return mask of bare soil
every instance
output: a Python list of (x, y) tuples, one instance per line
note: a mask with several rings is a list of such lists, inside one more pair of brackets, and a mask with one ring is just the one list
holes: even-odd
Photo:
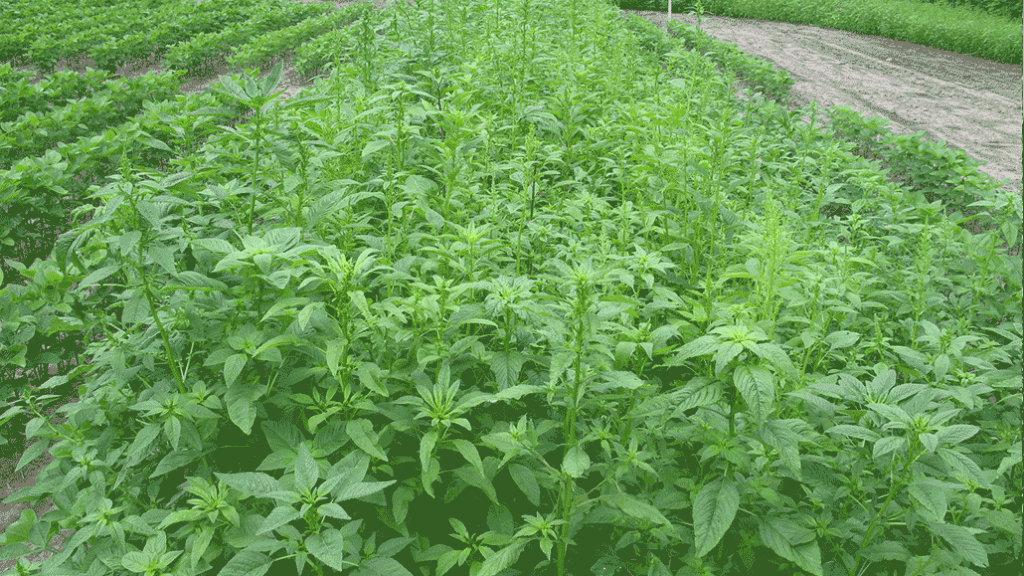
[[(999, 63), (881, 37), (858, 35), (850, 32), (788, 23), (710, 16), (702, 18), (702, 28), (718, 39), (736, 44), (743, 51), (771, 62), (778, 68), (788, 71), (793, 80), (791, 109), (809, 105), (815, 98), (822, 107), (844, 105), (864, 114), (888, 117), (892, 133), (905, 134), (923, 130), (930, 139), (945, 140), (950, 148), (961, 148), (972, 157), (988, 163), (982, 170), (998, 180), (1009, 179), (1008, 187), (1021, 194), (1022, 66)], [(13, 472), (18, 458), (0, 458), (0, 500), (25, 487), (35, 485), (36, 474), (54, 459), (47, 453), (18, 473)], [(289, 98), (311, 84), (299, 76), (287, 57), (279, 89), (287, 90), (282, 97)], [(0, 506), (0, 533), (17, 520), (25, 506), (22, 502)], [(226, 70), (222, 68), (213, 76), (189, 82), (182, 90), (192, 94), (203, 90)], [(158, 65), (118, 70), (118, 74), (130, 77), (162, 68)], [(665, 25), (665, 13), (628, 11)], [(697, 25), (696, 15), (675, 14), (673, 19)], [(34, 507), (38, 517), (54, 507), (49, 500), (44, 505)], [(72, 531), (64, 530), (52, 543), (60, 547)], [(0, 574), (16, 565), (14, 560), (0, 561)], [(52, 554), (45, 552), (28, 556), (39, 562)], [(388, 0), (374, 0), (380, 9)], [(63, 402), (47, 411), (52, 415)], [(341, 0), (336, 4), (347, 4), (351, 1)]]

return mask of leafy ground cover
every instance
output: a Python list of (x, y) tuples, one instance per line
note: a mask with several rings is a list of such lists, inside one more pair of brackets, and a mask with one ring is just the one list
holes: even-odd
[[(264, 78), (234, 75), (210, 93), (163, 102), (90, 144), (104, 160), (88, 167), (102, 180), (73, 189), (82, 201), (49, 257), (14, 266), (27, 281), (0, 290), (4, 336), (65, 335), (86, 342), (89, 361), (26, 392), (0, 419), (22, 419), (27, 439), (19, 469), (48, 451), (54, 458), (32, 485), (6, 500), (56, 505), (42, 517), (29, 510), (1, 536), (0, 556), (20, 559), (17, 573), (160, 574), (499, 574), (741, 574), (753, 570), (790, 574), (1003, 573), (1020, 558), (1021, 264), (1021, 200), (977, 176), (949, 182), (923, 170), (905, 184), (887, 182), (877, 162), (860, 157), (873, 135), (854, 114), (838, 114), (829, 131), (784, 109), (770, 96), (784, 93), (785, 75), (724, 49), (692, 27), (672, 26), (672, 34), (603, 3), (516, 1), (402, 3), (364, 16), (340, 33), (344, 50), (311, 91), (287, 103), (274, 98), (281, 67)], [(53, 161), (27, 189), (9, 183), (7, 195), (52, 189), (47, 181), (82, 171)], [(57, 422), (42, 412), (70, 385), (79, 395)], [(739, 76), (770, 98), (737, 99), (730, 89)], [(40, 563), (26, 557), (43, 546), (55, 554)], [(972, 235), (970, 221), (983, 221), (993, 229)], [(73, 531), (60, 549), (52, 544), (61, 531)], [(136, 140), (157, 153), (134, 155)]]

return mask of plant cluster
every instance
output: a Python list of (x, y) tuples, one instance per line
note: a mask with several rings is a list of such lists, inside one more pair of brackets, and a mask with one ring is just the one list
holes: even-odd
[[(261, 79), (251, 72), (226, 78), (210, 93), (159, 104), (107, 136), (101, 148), (105, 167), (75, 166), (67, 146), (18, 163), (0, 179), (0, 197), (23, 203), (82, 170), (93, 170), (50, 257), (11, 265), (27, 282), (0, 284), (0, 337), (19, 346), (0, 366), (27, 365), (26, 333), (83, 342), (83, 360), (71, 370), (25, 390), (0, 419), (26, 432), (18, 470), (48, 453), (54, 460), (5, 503), (54, 504), (42, 517), (29, 508), (0, 538), (0, 556), (19, 559), (15, 574), (441, 574), (741, 574), (753, 570), (784, 574), (980, 573), (1012, 567), (1021, 554), (1021, 278), (1019, 229), (967, 231), (967, 219), (1022, 218), (1021, 200), (982, 177), (955, 180), (978, 214), (961, 218), (956, 198), (895, 153), (890, 160), (906, 181), (888, 181), (877, 160), (896, 150), (840, 135), (865, 130), (851, 112), (831, 129), (768, 98), (738, 99), (731, 88), (739, 77), (764, 95), (783, 88), (786, 80), (689, 30), (670, 36), (626, 19), (609, 3), (572, 0), (423, 0), (395, 5), (349, 28), (351, 42), (313, 89), (286, 103), (277, 99), (281, 65)], [(930, 146), (923, 153), (960, 176), (959, 157)], [(44, 412), (69, 385), (78, 394), (52, 417)], [(138, 158), (140, 141), (157, 154)]]

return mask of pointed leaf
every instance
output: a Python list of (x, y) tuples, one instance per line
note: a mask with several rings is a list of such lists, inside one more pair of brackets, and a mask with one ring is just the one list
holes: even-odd
[(365, 146), (362, 152), (362, 160), (364, 161), (373, 154), (389, 146), (391, 142), (387, 140), (377, 140), (369, 143)]
[(247, 363), (248, 357), (244, 354), (234, 354), (225, 361), (223, 372), (226, 386), (230, 389), (233, 384)]
[(371, 422), (362, 418), (354, 421), (349, 421), (346, 428), (346, 432), (357, 446), (367, 453), (384, 461), (387, 461), (387, 455), (379, 448), (377, 435), (374, 433)]
[(651, 522), (667, 526), (671, 526), (670, 521), (656, 508), (652, 505), (631, 495), (624, 493), (614, 493), (601, 496), (599, 499), (613, 505), (632, 517), (647, 520)]
[(264, 521), (259, 529), (256, 533), (256, 536), (271, 532), (275, 529), (296, 519), (301, 516), (297, 510), (290, 506), (282, 506), (276, 507)]
[(306, 442), (302, 442), (299, 447), (297, 458), (295, 462), (295, 487), (298, 492), (303, 495), (311, 491), (319, 478), (319, 467), (310, 452)]
[(251, 432), (252, 427), (256, 414), (254, 404), (253, 391), (249, 389), (251, 387), (236, 384), (228, 388), (225, 395), (225, 401), (227, 405), (229, 417), (234, 424), (247, 434)]
[(519, 558), (522, 551), (531, 540), (515, 540), (508, 546), (499, 550), (486, 559), (475, 576), (494, 576), (515, 563)]
[(272, 71), (263, 80), (262, 89), (261, 91), (263, 95), (268, 96), (273, 93), (274, 89), (276, 89), (279, 83), (283, 67), (283, 62), (279, 61)]
[(516, 484), (534, 506), (540, 505), (540, 492), (539, 485), (536, 479), (535, 472), (523, 465), (517, 463), (513, 463), (508, 467), (509, 472)]
[(709, 553), (718, 543), (732, 524), (739, 507), (739, 495), (734, 483), (730, 480), (718, 479), (704, 486), (694, 500), (693, 507), (695, 542), (698, 556), (702, 557)]
[(761, 366), (753, 365), (745, 365), (737, 368), (733, 376), (734, 383), (738, 391), (743, 398), (754, 417), (755, 423), (761, 424), (768, 420), (774, 410), (776, 389), (771, 372)]
[(471, 465), (479, 472), (480, 476), (485, 478), (484, 470), (480, 456), (475, 445), (468, 441), (463, 439), (455, 439), (453, 442), (458, 450), (470, 465)]
[(569, 474), (573, 478), (581, 478), (589, 468), (591, 464), (590, 459), (586, 452), (577, 446), (573, 446), (568, 452), (562, 463), (562, 470)]
[(680, 348), (672, 358), (670, 362), (671, 365), (679, 365), (687, 359), (712, 353), (719, 347), (720, 343), (715, 336), (705, 335), (689, 342)]

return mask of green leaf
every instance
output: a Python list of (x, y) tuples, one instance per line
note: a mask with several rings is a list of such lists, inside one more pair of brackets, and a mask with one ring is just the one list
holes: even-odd
[[(138, 141), (153, 148), (173, 153), (173, 150), (165, 143), (147, 134), (143, 134), (135, 137)], [(166, 182), (179, 175), (171, 175), (161, 183), (161, 188), (166, 188), (170, 186)]]
[(403, 486), (396, 489), (392, 495), (392, 511), (394, 519), (398, 524), (402, 524), (406, 519), (408, 511), (408, 505), (415, 497), (415, 491), (408, 487)]
[(507, 353), (503, 352), (495, 352), (490, 361), (490, 367), (494, 374), (498, 388), (501, 392), (514, 385), (518, 380), (521, 369), (525, 362), (526, 358), (517, 351), (514, 350)]
[(232, 422), (241, 429), (244, 433), (249, 434), (256, 415), (256, 411), (254, 405), (254, 401), (259, 395), (259, 391), (257, 387), (236, 384), (228, 387), (225, 396), (225, 401), (227, 405), (229, 416)]
[(149, 302), (141, 290), (130, 290), (125, 292), (128, 294), (134, 292), (134, 295), (126, 302), (122, 311), (122, 323), (126, 325), (131, 325), (143, 322), (149, 317), (150, 311)]
[(696, 551), (699, 558), (708, 554), (718, 543), (732, 524), (739, 507), (739, 496), (733, 480), (718, 479), (705, 485), (695, 497), (693, 505), (694, 528)]
[(918, 504), (915, 508), (923, 517), (936, 522), (941, 522), (945, 517), (948, 507), (948, 501), (954, 494), (944, 483), (928, 480), (917, 480), (910, 486), (909, 493)]
[(857, 554), (872, 562), (893, 561), (907, 562), (912, 556), (903, 543), (892, 541), (883, 541), (865, 548)]
[(359, 365), (358, 372), (359, 380), (362, 385), (386, 398), (390, 396), (387, 389), (379, 383), (379, 377), (381, 370), (377, 364), (370, 362), (364, 362)]
[(175, 280), (168, 283), (166, 287), (171, 288), (200, 289), (214, 291), (227, 291), (228, 287), (225, 283), (208, 277), (200, 273), (191, 271), (182, 271), (175, 276)]
[(201, 238), (192, 241), (192, 244), (200, 246), (216, 254), (222, 254), (224, 255), (236, 252), (236, 248), (231, 243), (226, 240), (218, 238)]
[(666, 526), (671, 526), (670, 521), (656, 508), (652, 505), (631, 495), (624, 493), (614, 493), (601, 496), (598, 499), (608, 503), (618, 508), (630, 516)]
[(536, 479), (536, 472), (529, 468), (520, 464), (514, 463), (509, 466), (510, 474), (517, 485), (534, 505), (539, 505), (540, 499), (540, 493), (539, 486)]
[(346, 513), (342, 507), (335, 503), (331, 502), (320, 506), (317, 509), (317, 513), (325, 517), (330, 517), (343, 520), (348, 520), (352, 518)]
[(597, 392), (620, 389), (635, 390), (644, 386), (645, 382), (633, 372), (625, 371), (607, 371), (601, 374), (601, 376), (605, 383), (600, 385), (593, 386), (593, 390)]
[(217, 576), (261, 576), (267, 573), (274, 561), (274, 558), (269, 557), (262, 553), (250, 550), (243, 550), (231, 557), (227, 564), (220, 571)]
[(172, 276), (176, 275), (178, 272), (174, 265), (174, 252), (166, 246), (151, 246), (146, 251), (155, 262), (168, 274)]
[(305, 495), (307, 493), (311, 492), (313, 487), (319, 478), (319, 467), (310, 452), (305, 441), (299, 445), (298, 454), (295, 463), (295, 469), (294, 485), (298, 493)]
[(787, 354), (777, 345), (770, 343), (759, 343), (757, 355), (766, 360), (779, 369), (789, 377), (795, 379), (800, 378), (797, 369)]
[(202, 456), (202, 452), (198, 450), (178, 450), (170, 453), (162, 459), (154, 471), (149, 478), (154, 479), (167, 474), (167, 473), (190, 464)]
[(91, 273), (81, 280), (79, 281), (78, 286), (79, 289), (90, 287), (102, 281), (123, 268), (122, 266), (116, 265), (101, 268)]
[(230, 389), (246, 365), (248, 358), (246, 354), (235, 354), (226, 359), (223, 372), (225, 379), (225, 384)]
[(486, 478), (482, 462), (476, 447), (473, 443), (463, 439), (454, 439), (453, 442), (458, 450), (470, 465), (471, 465), (479, 472), (480, 476)]
[(760, 535), (763, 543), (783, 558), (792, 562), (816, 576), (822, 576), (823, 572), (820, 557), (820, 553), (813, 530), (806, 528), (791, 518), (783, 518), (771, 517), (767, 522), (761, 521), (759, 528)]
[(212, 539), (214, 532), (213, 527), (209, 526), (205, 526), (196, 534), (196, 538), (193, 545), (190, 556), (191, 566), (194, 569), (198, 564), (203, 555), (207, 549)]
[(395, 480), (375, 482), (359, 482), (346, 485), (341, 487), (334, 499), (336, 503), (348, 500), (362, 498), (379, 492), (395, 483)]
[(291, 506), (283, 506), (277, 506), (265, 520), (257, 531), (256, 536), (271, 532), (275, 529), (296, 519), (302, 516)]
[(880, 435), (873, 431), (863, 427), (854, 425), (837, 425), (825, 431), (828, 432), (836, 433), (868, 441), (873, 442), (879, 439)]
[(765, 423), (774, 411), (776, 390), (771, 372), (760, 366), (743, 365), (737, 368), (733, 376), (735, 386), (747, 404), (757, 424)]
[(263, 356), (266, 351), (285, 345), (301, 342), (301, 339), (297, 336), (293, 334), (280, 334), (271, 338), (265, 342), (254, 352), (253, 356), (258, 357)]
[(360, 563), (360, 572), (364, 567), (369, 573), (374, 574), (392, 576), (413, 576), (412, 573), (393, 558), (379, 556)]
[(930, 367), (927, 358), (922, 354), (914, 349), (903, 346), (892, 346), (892, 350), (895, 351), (906, 364), (921, 374), (928, 374)]
[(346, 432), (358, 447), (370, 455), (378, 458), (384, 461), (388, 461), (387, 455), (378, 447), (379, 440), (373, 429), (369, 420), (361, 419), (347, 422)]
[(158, 226), (161, 220), (160, 209), (151, 199), (144, 199), (137, 203), (137, 207), (139, 214), (154, 227)]
[(279, 481), (268, 475), (263, 473), (238, 473), (232, 474), (216, 472), (213, 474), (224, 484), (239, 491), (240, 492), (249, 496), (257, 496), (262, 497), (272, 491), (280, 489)]
[(824, 338), (824, 342), (830, 345), (831, 350), (845, 348), (855, 345), (861, 336), (858, 333), (844, 330), (840, 330), (831, 333)]
[(727, 365), (741, 353), (745, 349), (742, 344), (733, 342), (729, 343), (727, 342), (718, 348), (715, 357), (716, 366), (715, 371), (716, 376), (720, 375)]
[(362, 160), (365, 162), (367, 158), (376, 152), (390, 146), (391, 142), (387, 140), (379, 140), (368, 143), (362, 151)]
[(15, 468), (15, 472), (17, 472), (43, 454), (51, 442), (45, 438), (31, 445), (23, 454)]
[(581, 449), (577, 446), (573, 446), (567, 453), (562, 463), (562, 469), (573, 478), (581, 478), (585, 473), (591, 464), (589, 456)]
[(127, 466), (133, 466), (142, 461), (151, 451), (150, 447), (159, 434), (161, 429), (160, 425), (156, 424), (147, 424), (136, 436), (128, 450), (127, 459)]
[(270, 73), (263, 79), (263, 83), (261, 87), (261, 93), (265, 96), (270, 96), (277, 87), (280, 81), (281, 74), (283, 69), (283, 62), (279, 61)]
[(686, 360), (693, 357), (709, 354), (718, 349), (720, 343), (717, 337), (710, 335), (705, 335), (689, 342), (679, 349), (669, 362), (670, 365), (680, 365)]
[(494, 576), (509, 567), (517, 561), (522, 551), (530, 541), (528, 540), (516, 540), (507, 546), (494, 553), (483, 562), (480, 569), (475, 576)]
[(342, 354), (347, 345), (347, 340), (343, 339), (334, 339), (329, 342), (325, 354), (328, 367), (333, 377), (337, 377), (338, 373), (339, 362)]

